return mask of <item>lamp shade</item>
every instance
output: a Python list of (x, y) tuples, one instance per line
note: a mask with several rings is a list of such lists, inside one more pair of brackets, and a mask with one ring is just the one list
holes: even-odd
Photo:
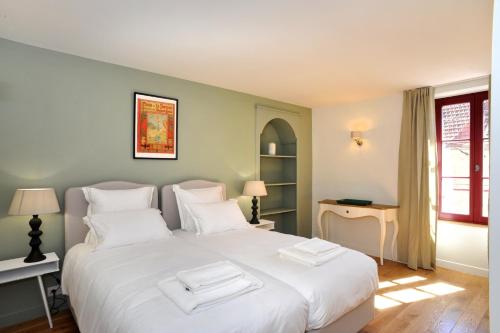
[(17, 189), (15, 193), (8, 212), (9, 215), (39, 215), (43, 214), (56, 213), (60, 211), (60, 209), (55, 192), (53, 188), (38, 188), (34, 189)]
[(267, 193), (264, 181), (247, 181), (244, 186), (243, 195), (248, 196), (265, 196), (268, 194)]

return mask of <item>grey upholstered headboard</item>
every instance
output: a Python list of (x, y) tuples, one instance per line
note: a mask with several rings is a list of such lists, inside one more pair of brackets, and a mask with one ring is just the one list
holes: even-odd
[[(169, 229), (172, 230), (178, 229), (181, 227), (179, 214), (176, 200), (175, 195), (172, 188), (173, 185), (166, 185), (161, 188), (161, 208), (163, 217), (165, 220)], [(213, 182), (204, 180), (192, 180), (183, 182), (177, 184), (183, 189), (192, 189), (213, 187), (218, 186), (222, 186), (223, 195), (224, 201), (226, 198), (226, 188), (224, 183)]]
[[(64, 216), (65, 220), (65, 250), (66, 252), (73, 246), (84, 241), (84, 239), (89, 229), (82, 221), (82, 218), (86, 216), (88, 204), (85, 198), (81, 187), (74, 187), (66, 190), (65, 195), (65, 212)], [(152, 207), (158, 208), (158, 191), (156, 185), (146, 184), (140, 184), (123, 181), (110, 181), (87, 186), (107, 190), (131, 189), (148, 186), (154, 186), (154, 191), (152, 201)]]

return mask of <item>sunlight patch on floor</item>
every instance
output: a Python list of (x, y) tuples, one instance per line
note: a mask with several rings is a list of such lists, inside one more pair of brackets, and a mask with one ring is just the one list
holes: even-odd
[(401, 303), (391, 299), (385, 297), (380, 295), (375, 295), (375, 307), (376, 309), (381, 310), (401, 305)]
[(380, 281), (378, 287), (378, 289), (382, 289), (392, 287), (398, 285), (390, 281)]
[(409, 288), (405, 289), (391, 292), (385, 293), (382, 295), (397, 301), (405, 303), (410, 303), (426, 299), (432, 298), (436, 297), (434, 295), (421, 291), (412, 288)]
[(427, 279), (425, 278), (420, 276), (414, 275), (416, 276), (412, 276), (404, 278), (393, 280), (391, 281), (398, 284), (406, 284), (423, 281)]
[(436, 295), (440, 296), (449, 294), (464, 290), (464, 288), (463, 288), (446, 283), (442, 282), (438, 282), (440, 283), (435, 283), (422, 286), (415, 288), (422, 291)]

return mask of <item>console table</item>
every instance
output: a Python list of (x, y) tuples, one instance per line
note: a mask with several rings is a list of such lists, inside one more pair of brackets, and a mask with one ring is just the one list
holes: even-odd
[(351, 219), (366, 217), (374, 217), (378, 219), (380, 226), (380, 239), (379, 246), (380, 264), (383, 265), (384, 255), (383, 257), (386, 234), (386, 223), (392, 222), (394, 226), (394, 230), (393, 234), (391, 247), (393, 260), (396, 260), (395, 253), (396, 242), (399, 228), (398, 223), (398, 206), (375, 204), (365, 206), (361, 206), (340, 204), (335, 200), (326, 199), (326, 200), (319, 201), (319, 210), (317, 218), (317, 224), (319, 229), (320, 237), (324, 238), (322, 223), (322, 216), (326, 211), (330, 211), (340, 216)]

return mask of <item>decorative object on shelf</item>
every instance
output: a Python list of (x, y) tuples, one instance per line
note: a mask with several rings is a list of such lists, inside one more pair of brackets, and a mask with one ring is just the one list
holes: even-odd
[(258, 215), (258, 207), (257, 205), (258, 201), (257, 197), (267, 196), (267, 193), (264, 181), (247, 181), (244, 186), (243, 195), (248, 196), (253, 196), (252, 203), (252, 218), (249, 223), (252, 224), (259, 224)]
[(15, 193), (8, 212), (9, 215), (15, 215), (19, 216), (32, 215), (32, 218), (29, 223), (32, 230), (27, 234), (32, 238), (29, 244), (31, 246), (31, 250), (29, 254), (24, 260), (24, 262), (29, 263), (41, 261), (47, 257), (40, 251), (40, 245), (42, 244), (40, 237), (43, 233), (40, 229), (42, 221), (37, 215), (56, 213), (60, 211), (60, 209), (56, 195), (53, 188), (36, 188), (34, 189), (18, 189)]
[(363, 141), (362, 132), (360, 131), (351, 131), (351, 138), (358, 146), (362, 146), (363, 145)]
[(351, 199), (340, 199), (342, 200), (337, 200), (337, 203), (342, 205), (348, 205), (363, 206), (367, 206), (372, 204), (372, 201), (370, 200)]
[(178, 99), (157, 96), (138, 93), (134, 93), (134, 134), (133, 138), (134, 150), (133, 157), (136, 159), (167, 159), (176, 160), (178, 157)]
[(271, 155), (276, 155), (276, 143), (274, 142), (270, 142), (268, 145), (268, 154)]

